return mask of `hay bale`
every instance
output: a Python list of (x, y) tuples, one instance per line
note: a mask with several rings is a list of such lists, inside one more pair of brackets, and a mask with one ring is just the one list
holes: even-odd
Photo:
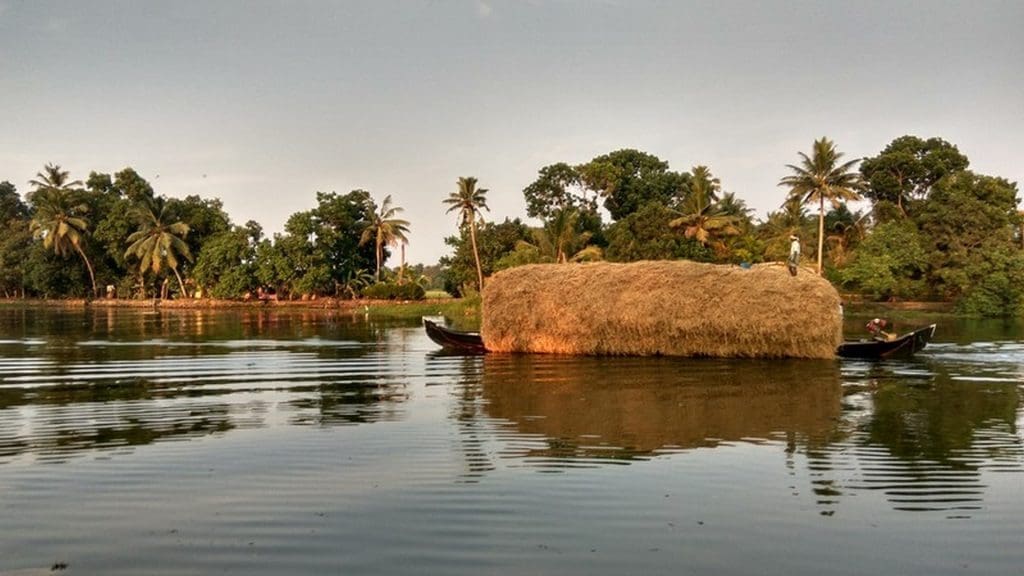
[(684, 261), (653, 261), (624, 264), (600, 263), (519, 266), (499, 273), (490, 278), (483, 295), (481, 335), (490, 351), (596, 355), (671, 355), (676, 356), (832, 358), (841, 340), (842, 322), (839, 295), (827, 280), (812, 274), (790, 275), (783, 266), (760, 266), (749, 269)]

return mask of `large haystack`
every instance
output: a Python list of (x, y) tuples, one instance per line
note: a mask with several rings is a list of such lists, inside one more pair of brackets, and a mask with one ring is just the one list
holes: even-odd
[(654, 261), (625, 264), (601, 263), (523, 266), (503, 271), (490, 278), (483, 295), (482, 335), (487, 348), (492, 351), (598, 355), (645, 355), (832, 358), (841, 339), (842, 321), (839, 295), (827, 280), (806, 272), (793, 277), (782, 266), (757, 266), (752, 269), (681, 261)]

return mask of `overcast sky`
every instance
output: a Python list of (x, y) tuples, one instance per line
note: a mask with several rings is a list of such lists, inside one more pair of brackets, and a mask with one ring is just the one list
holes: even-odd
[(324, 2), (216, 1), (185, 2), (0, 0), (0, 180), (10, 180), (24, 194), (28, 182), (48, 161), (59, 164), (83, 181), (90, 171), (114, 172), (131, 165), (164, 195), (219, 197), (236, 224), (255, 219), (270, 233), (281, 230), (289, 214), (314, 207), (316, 191), (368, 190), (379, 200), (390, 193), (411, 222), (409, 261), (431, 263), (446, 252), (442, 237), (455, 232), (455, 216), (445, 214), (441, 200), (455, 189), (458, 176), (476, 176), (489, 191), (490, 219), (526, 216), (522, 191), (545, 165), (557, 162), (579, 163), (619, 148), (636, 148), (656, 155), (681, 172), (703, 163), (761, 216), (781, 205), (785, 192), (775, 184), (815, 138), (828, 135), (849, 158), (872, 156), (900, 135), (939, 136), (957, 145), (978, 172), (1024, 182), (1024, 2), (746, 2), (494, 0)]

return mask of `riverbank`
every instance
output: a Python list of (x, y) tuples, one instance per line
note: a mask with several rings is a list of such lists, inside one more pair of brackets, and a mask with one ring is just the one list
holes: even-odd
[(322, 311), (362, 313), (371, 317), (388, 318), (416, 318), (424, 316), (446, 316), (453, 319), (461, 318), (473, 321), (479, 316), (479, 299), (434, 298), (420, 301), (352, 300), (322, 298), (313, 300), (253, 300), (247, 301), (208, 299), (183, 299), (173, 300), (151, 299), (142, 300), (110, 299), (0, 299), (0, 307), (14, 308), (23, 307), (70, 309), (82, 308), (113, 309), (198, 310), (269, 310)]

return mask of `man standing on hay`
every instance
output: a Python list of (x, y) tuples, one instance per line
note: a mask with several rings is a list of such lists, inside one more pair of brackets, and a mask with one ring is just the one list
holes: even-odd
[(787, 266), (791, 275), (796, 276), (798, 269), (800, 257), (800, 244), (798, 236), (791, 234), (790, 239), (791, 243), (789, 257), (787, 262)]

